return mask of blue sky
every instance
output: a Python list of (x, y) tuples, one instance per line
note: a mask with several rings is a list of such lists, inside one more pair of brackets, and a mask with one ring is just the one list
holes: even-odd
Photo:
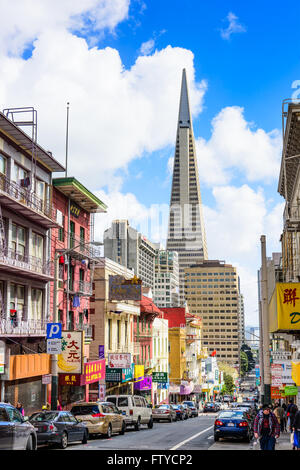
[[(64, 163), (66, 103), (70, 100), (69, 171), (108, 204), (108, 213), (96, 219), (96, 235), (99, 239), (114, 218), (128, 218), (133, 226), (147, 228), (154, 206), (167, 207), (170, 199), (172, 160), (174, 149), (182, 67), (187, 69), (209, 256), (214, 259), (223, 259), (237, 266), (245, 299), (246, 324), (258, 324), (256, 272), (260, 265), (260, 234), (266, 234), (268, 255), (280, 249), (279, 239), (282, 229), (283, 199), (276, 193), (281, 155), (281, 101), (292, 96), (294, 81), (300, 80), (299, 59), (299, 3), (291, 0), (285, 2), (176, 0), (63, 0), (53, 9), (52, 0), (43, 0), (38, 10), (34, 8), (35, 0), (0, 0), (0, 60), (2, 73), (0, 79), (0, 109), (15, 106), (36, 106), (38, 116), (40, 145), (51, 150), (57, 160)], [(167, 234), (167, 216), (160, 227), (155, 226), (154, 233), (144, 234), (154, 241), (164, 241)]]

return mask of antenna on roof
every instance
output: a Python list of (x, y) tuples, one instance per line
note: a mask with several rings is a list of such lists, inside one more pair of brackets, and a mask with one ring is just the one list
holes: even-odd
[(69, 102), (67, 102), (67, 113), (66, 130), (66, 155), (65, 172), (65, 177), (67, 177), (68, 165), (68, 143), (69, 125)]

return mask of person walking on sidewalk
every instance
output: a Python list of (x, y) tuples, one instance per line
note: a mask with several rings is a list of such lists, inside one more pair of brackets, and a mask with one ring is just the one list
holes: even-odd
[(280, 426), (276, 417), (274, 413), (270, 409), (269, 404), (264, 404), (262, 408), (257, 415), (254, 421), (254, 437), (260, 440), (260, 444), (261, 450), (275, 450), (276, 439), (280, 436)]
[(298, 410), (294, 417), (293, 426), (292, 428), (294, 433), (294, 444), (293, 449), (295, 449), (300, 450), (300, 410)]
[(285, 414), (284, 410), (280, 404), (278, 403), (277, 403), (274, 409), (274, 413), (280, 425), (280, 428), (281, 432), (284, 432), (284, 420)]

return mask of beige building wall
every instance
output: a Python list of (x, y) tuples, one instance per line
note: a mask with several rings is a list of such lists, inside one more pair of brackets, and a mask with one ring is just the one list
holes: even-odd
[(191, 313), (202, 317), (203, 323), (203, 347), (207, 347), (210, 355), (215, 349), (217, 352), (216, 358), (235, 366), (239, 364), (239, 294), (238, 277), (236, 268), (221, 261), (208, 261), (195, 265), (185, 269), (185, 294), (190, 314)]
[(126, 268), (107, 258), (101, 258), (96, 266), (94, 276), (94, 287), (91, 308), (95, 308), (95, 313), (91, 315), (91, 322), (94, 332), (94, 339), (91, 345), (91, 356), (95, 361), (98, 357), (99, 345), (104, 345), (106, 362), (108, 365), (108, 353), (131, 353), (133, 363), (133, 357), (136, 349), (133, 337), (133, 323), (134, 317), (140, 315), (140, 306), (139, 302), (129, 301), (109, 301), (109, 275), (121, 275), (128, 279), (133, 278), (133, 271)]

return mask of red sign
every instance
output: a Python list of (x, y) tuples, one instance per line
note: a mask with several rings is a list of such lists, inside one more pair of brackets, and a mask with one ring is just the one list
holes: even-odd
[(105, 359), (87, 363), (84, 364), (84, 374), (82, 377), (82, 385), (84, 385), (92, 383), (97, 382), (100, 380), (105, 380)]
[(62, 385), (73, 385), (80, 386), (81, 384), (81, 375), (79, 374), (59, 374), (59, 384)]
[(283, 392), (278, 388), (280, 387), (272, 387), (271, 385), (271, 398), (274, 399), (278, 399), (283, 398)]

